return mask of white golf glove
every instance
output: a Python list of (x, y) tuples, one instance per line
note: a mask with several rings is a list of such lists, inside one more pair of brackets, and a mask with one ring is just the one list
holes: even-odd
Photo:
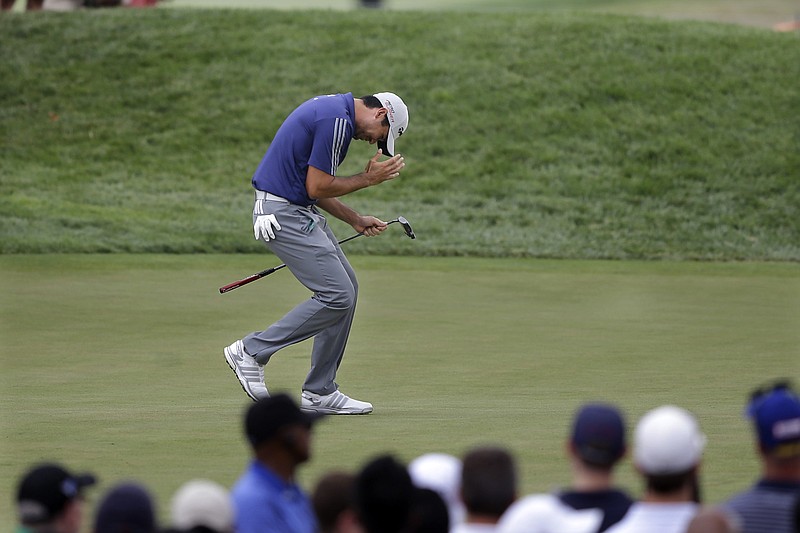
[(281, 227), (277, 220), (276, 216), (272, 214), (268, 214), (266, 215), (259, 215), (254, 222), (254, 235), (256, 240), (263, 238), (266, 242), (271, 239), (275, 239), (275, 233), (281, 229)]

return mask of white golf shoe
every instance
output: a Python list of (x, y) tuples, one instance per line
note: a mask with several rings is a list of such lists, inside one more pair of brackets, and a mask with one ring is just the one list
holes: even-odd
[(258, 364), (255, 358), (246, 353), (242, 340), (238, 340), (224, 349), (224, 355), (227, 362), (230, 367), (234, 372), (246, 394), (255, 401), (260, 399), (270, 397), (264, 381), (264, 369), (263, 365)]
[(337, 390), (329, 395), (320, 395), (306, 391), (302, 391), (300, 410), (307, 412), (314, 412), (324, 414), (367, 414), (373, 412), (373, 407), (371, 403), (356, 400), (351, 398)]

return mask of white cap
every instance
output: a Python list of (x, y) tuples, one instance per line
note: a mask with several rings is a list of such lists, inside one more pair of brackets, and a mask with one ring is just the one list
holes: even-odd
[(466, 511), (460, 497), (462, 461), (451, 455), (440, 453), (429, 453), (418, 457), (409, 463), (408, 470), (413, 483), (417, 488), (425, 488), (433, 490), (441, 496), (448, 508), (452, 526), (464, 522)]
[(197, 479), (186, 483), (177, 491), (172, 500), (171, 511), (172, 524), (175, 528), (184, 530), (199, 526), (203, 526), (218, 532), (229, 532), (234, 530), (234, 514), (229, 492), (222, 486), (212, 481)]
[(387, 116), (389, 123), (389, 131), (386, 143), (380, 142), (378, 144), (384, 155), (391, 156), (395, 154), (394, 148), (395, 140), (401, 136), (408, 127), (409, 119), (408, 108), (400, 97), (393, 93), (389, 92), (375, 93), (374, 96), (380, 100), (382, 107), (387, 108)]
[(642, 417), (635, 430), (634, 461), (643, 472), (654, 475), (686, 472), (699, 463), (706, 443), (706, 437), (702, 433), (694, 416), (686, 410), (675, 406), (667, 405), (652, 410)]

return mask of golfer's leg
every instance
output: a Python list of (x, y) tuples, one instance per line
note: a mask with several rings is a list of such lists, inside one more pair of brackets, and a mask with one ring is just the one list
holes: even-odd
[(255, 357), (260, 364), (266, 364), (274, 353), (287, 346), (312, 337), (339, 321), (348, 314), (355, 301), (355, 291), (348, 275), (339, 259), (337, 248), (330, 240), (323, 229), (317, 226), (307, 234), (306, 229), (309, 218), (305, 210), (288, 208), (283, 212), (277, 210), (276, 215), (282, 227), (276, 239), (269, 242), (268, 246), (287, 266), (301, 283), (315, 294), (311, 298), (301, 303), (264, 331), (251, 333), (243, 339), (246, 351)]
[(339, 246), (336, 242), (336, 238), (329, 228), (325, 228), (329, 237), (336, 247), (337, 251), (337, 256), (353, 288), (353, 303), (345, 314), (336, 322), (315, 336), (311, 361), (311, 367), (306, 379), (303, 389), (321, 395), (327, 395), (337, 390), (338, 386), (335, 382), (336, 373), (343, 357), (355, 313), (358, 288), (355, 272)]

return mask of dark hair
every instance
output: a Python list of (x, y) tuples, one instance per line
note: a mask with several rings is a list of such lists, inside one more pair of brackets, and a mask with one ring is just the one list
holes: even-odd
[(666, 474), (646, 474), (646, 481), (647, 489), (658, 494), (667, 494), (675, 492), (686, 486), (691, 484), (693, 491), (693, 499), (698, 499), (698, 488), (696, 482), (696, 468), (691, 469), (683, 472)]
[(358, 98), (363, 101), (366, 107), (372, 109), (377, 109), (383, 107), (383, 105), (380, 100), (376, 96), (372, 95), (366, 95)]
[(359, 518), (367, 533), (394, 533), (402, 531), (408, 519), (414, 490), (411, 478), (405, 466), (401, 464), (391, 456), (385, 455), (371, 460), (358, 474), (356, 480), (356, 505)]
[(312, 505), (319, 522), (321, 532), (333, 531), (340, 515), (346, 510), (354, 508), (355, 504), (354, 490), (355, 484), (355, 475), (344, 472), (330, 472), (322, 477), (318, 482), (312, 494)]
[(502, 448), (485, 447), (475, 449), (467, 453), (463, 459), (461, 486), (461, 496), (466, 508), (470, 513), (494, 516), (500, 517), (516, 498), (516, 472), (512, 455)]
[[(377, 97), (373, 95), (366, 95), (359, 98), (364, 102), (364, 103), (367, 108), (372, 109), (378, 109), (384, 106)], [(389, 126), (389, 122), (388, 117), (384, 117), (382, 125)]]
[(440, 495), (432, 489), (426, 488), (415, 488), (407, 525), (403, 533), (448, 533), (450, 526), (450, 521), (449, 512), (446, 504)]

